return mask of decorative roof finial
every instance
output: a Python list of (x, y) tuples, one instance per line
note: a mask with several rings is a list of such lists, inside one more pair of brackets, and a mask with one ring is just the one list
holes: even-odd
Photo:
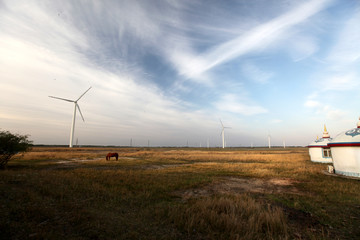
[(324, 126), (323, 138), (330, 138), (330, 136), (328, 132), (327, 131), (325, 123)]

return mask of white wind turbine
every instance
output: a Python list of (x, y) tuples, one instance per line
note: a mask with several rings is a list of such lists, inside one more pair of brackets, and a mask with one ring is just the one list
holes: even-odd
[(222, 143), (224, 149), (225, 147), (225, 128), (232, 128), (230, 127), (225, 127), (222, 122), (221, 119), (219, 119), (222, 127), (222, 130), (220, 135), (222, 136)]
[(268, 136), (268, 147), (271, 148), (271, 136), (269, 131)]
[(65, 101), (74, 103), (74, 109), (72, 122), (70, 136), (70, 141), (69, 146), (70, 148), (73, 147), (73, 141), (75, 125), (76, 111), (77, 108), (81, 116), (83, 121), (85, 122), (79, 106), (77, 102), (93, 87), (91, 87), (85, 91), (76, 101), (57, 97), (51, 96), (49, 96), (49, 97)]

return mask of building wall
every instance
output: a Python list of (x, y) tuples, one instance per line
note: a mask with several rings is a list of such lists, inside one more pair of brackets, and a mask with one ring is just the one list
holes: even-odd
[(360, 148), (358, 147), (331, 147), (331, 150), (333, 158), (333, 163), (335, 171), (335, 173), (341, 174), (349, 176), (353, 176), (360, 177)]
[(309, 152), (311, 161), (315, 162), (324, 163), (330, 163), (332, 162), (332, 158), (330, 157), (324, 157), (323, 151), (323, 147), (309, 147)]

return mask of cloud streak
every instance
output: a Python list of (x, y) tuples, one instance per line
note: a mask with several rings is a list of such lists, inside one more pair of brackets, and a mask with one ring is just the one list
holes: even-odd
[[(37, 143), (58, 143), (67, 144), (68, 136), (73, 105), (58, 101), (53, 101), (46, 96), (51, 95), (74, 99), (92, 84), (93, 88), (80, 103), (86, 122), (77, 120), (77, 127), (75, 133), (82, 139), (82, 143), (105, 144), (126, 144), (129, 137), (146, 139), (151, 138), (159, 144), (166, 142), (170, 145), (176, 145), (180, 141), (185, 142), (183, 138), (185, 133), (194, 136), (195, 128), (200, 134), (205, 126), (212, 126), (214, 121), (208, 117), (213, 114), (197, 110), (190, 110), (186, 108), (189, 104), (177, 98), (166, 95), (156, 84), (146, 80), (141, 68), (136, 67), (130, 71), (121, 72), (112, 68), (103, 67), (102, 63), (89, 57), (87, 51), (102, 54), (107, 53), (89, 29), (78, 29), (82, 24), (73, 24), (66, 11), (59, 11), (59, 16), (54, 7), (46, 4), (42, 6), (35, 4), (31, 7), (34, 11), (27, 10), (28, 5), (7, 4), (8, 8), (2, 15), (0, 22), (3, 30), (0, 34), (0, 69), (1, 77), (0, 88), (5, 94), (0, 95), (1, 125), (13, 130), (29, 133)], [(148, 40), (147, 34), (140, 30), (150, 25), (136, 25), (140, 21), (128, 19), (130, 28), (136, 27), (135, 34)], [(53, 137), (44, 135), (43, 127), (56, 128)], [(115, 40), (123, 39), (123, 35), (110, 39)], [(76, 7), (65, 5), (65, 9), (69, 10)], [(81, 11), (81, 17), (85, 18), (85, 13)], [(87, 142), (83, 139), (93, 139)], [(121, 60), (117, 65), (122, 65)], [(154, 33), (153, 29), (149, 30)]]
[[(355, 8), (355, 10), (341, 21), (339, 32), (335, 37), (334, 44), (329, 48), (328, 52), (323, 61), (326, 65), (312, 77), (312, 85), (316, 90), (305, 102), (304, 106), (314, 110), (316, 114), (321, 114), (330, 119), (342, 119), (345, 115), (346, 111), (333, 107), (339, 104), (339, 97), (345, 98), (344, 95), (353, 100), (357, 99), (352, 96), (360, 84), (358, 80), (360, 75), (358, 64), (360, 61), (360, 46), (357, 44), (360, 40), (360, 32), (358, 28), (358, 24), (360, 21), (360, 8)], [(349, 104), (342, 104), (343, 109), (347, 108)]]
[(360, 20), (360, 6), (355, 12), (345, 23), (336, 40), (336, 44), (332, 48), (327, 58), (328, 61), (333, 62), (337, 64), (342, 66), (354, 63), (360, 61), (360, 47), (358, 43), (360, 40), (360, 32), (358, 27)]
[(241, 66), (243, 72), (245, 76), (249, 78), (251, 80), (257, 83), (261, 83), (262, 84), (266, 83), (272, 78), (274, 74), (265, 71), (260, 69), (259, 67), (251, 63), (245, 63), (245, 64)]
[(256, 52), (262, 49), (271, 43), (280, 36), (287, 30), (292, 27), (307, 20), (309, 18), (325, 8), (330, 2), (326, 0), (313, 0), (296, 7), (292, 10), (266, 23), (260, 25), (248, 31), (240, 36), (218, 45), (202, 53), (196, 55), (191, 53), (186, 57), (182, 57), (182, 64), (176, 64), (183, 67), (178, 70), (180, 74), (190, 79), (199, 77), (203, 74), (216, 66), (229, 61), (242, 55), (252, 52)]
[[(210, 136), (210, 142), (220, 142), (218, 117), (232, 124), (233, 145), (248, 141), (242, 136), (259, 134), (253, 138), (262, 138), (263, 131), (259, 130), (259, 123), (273, 123), (271, 119), (281, 119), (283, 124), (295, 122), (287, 115), (309, 117), (301, 112), (304, 98), (309, 109), (334, 116), (338, 115), (340, 107), (329, 97), (327, 102), (320, 101), (322, 93), (335, 93), (342, 97), (357, 88), (359, 47), (353, 42), (360, 42), (357, 32), (358, 10), (349, 11), (355, 15), (342, 16), (342, 20), (349, 20), (330, 28), (327, 23), (345, 10), (332, 12), (337, 7), (344, 7), (341, 3), (333, 8), (332, 1), (273, 1), (270, 8), (267, 0), (222, 2), (213, 0), (212, 4), (195, 1), (166, 0), (153, 2), (141, 1), (34, 1), (8, 1), (4, 0), (0, 9), (0, 127), (29, 133), (37, 143), (68, 143), (73, 105), (48, 99), (48, 94), (71, 99), (75, 98), (89, 87), (93, 88), (80, 103), (86, 122), (78, 119), (76, 132), (82, 143), (127, 145), (131, 139), (146, 146), (148, 138), (154, 144), (184, 145), (187, 140), (195, 142)], [(314, 85), (303, 83), (310, 76)], [(306, 97), (309, 92), (317, 92), (318, 96)], [(315, 57), (323, 61), (314, 63)]]
[(254, 104), (250, 104), (248, 103), (249, 101), (240, 100), (236, 95), (232, 94), (227, 94), (223, 96), (222, 95), (221, 99), (214, 104), (216, 108), (220, 111), (225, 111), (237, 114), (248, 116), (259, 114), (266, 113), (269, 111), (264, 108)]

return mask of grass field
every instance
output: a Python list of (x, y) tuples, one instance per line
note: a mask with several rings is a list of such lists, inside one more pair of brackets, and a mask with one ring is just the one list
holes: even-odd
[[(0, 239), (360, 239), (360, 180), (325, 175), (326, 165), (313, 163), (309, 159), (307, 148), (267, 149), (231, 149), (125, 148), (77, 148), (35, 147), (29, 152), (10, 161), (7, 169), (0, 172)], [(106, 161), (105, 156), (107, 152), (119, 152), (119, 160)]]

